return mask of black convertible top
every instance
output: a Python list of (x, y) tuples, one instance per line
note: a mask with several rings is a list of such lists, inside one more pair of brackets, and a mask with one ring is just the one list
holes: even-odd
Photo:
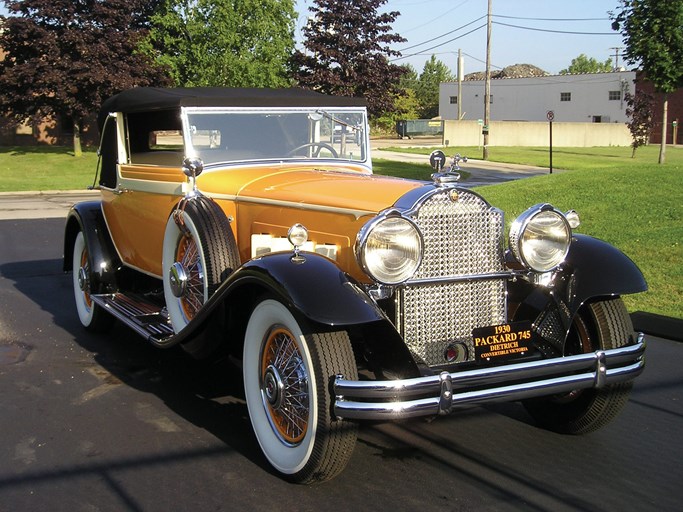
[(127, 113), (174, 109), (184, 106), (249, 107), (330, 107), (365, 106), (365, 99), (331, 96), (300, 88), (273, 89), (261, 88), (218, 88), (210, 87), (188, 88), (152, 88), (140, 87), (126, 90), (107, 99), (102, 105), (98, 118), (98, 124), (101, 129), (109, 112), (122, 112)]

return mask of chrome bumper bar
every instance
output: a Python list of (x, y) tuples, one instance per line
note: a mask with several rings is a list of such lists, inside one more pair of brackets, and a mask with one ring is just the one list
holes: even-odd
[(645, 346), (643, 334), (639, 334), (636, 344), (592, 353), (450, 373), (445, 371), (438, 375), (399, 380), (381, 381), (349, 381), (338, 375), (334, 382), (335, 403), (334, 412), (338, 418), (372, 420), (389, 420), (451, 413), (453, 408), (504, 401), (512, 401), (567, 392), (578, 389), (596, 388), (633, 379), (643, 371)]

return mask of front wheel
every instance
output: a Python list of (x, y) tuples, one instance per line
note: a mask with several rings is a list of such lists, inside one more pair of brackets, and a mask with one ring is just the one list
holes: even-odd
[(246, 401), (252, 426), (262, 451), (272, 466), (286, 478), (297, 483), (312, 483), (330, 479), (343, 469), (351, 456), (357, 436), (357, 425), (352, 422), (336, 419), (332, 415), (333, 397), (331, 391), (331, 383), (337, 373), (351, 379), (357, 378), (357, 371), (351, 345), (346, 331), (305, 334), (300, 324), (284, 304), (272, 299), (265, 299), (254, 308), (247, 326), (243, 357), (243, 371)]
[[(556, 432), (568, 434), (583, 434), (597, 430), (613, 420), (628, 401), (632, 386), (631, 382), (608, 385), (600, 389), (591, 389), (577, 390), (564, 394), (524, 401), (524, 406), (540, 426)], [(576, 354), (616, 348), (627, 344), (634, 336), (633, 326), (623, 301), (619, 298), (592, 303), (582, 308), (573, 323), (566, 345), (568, 354)]]

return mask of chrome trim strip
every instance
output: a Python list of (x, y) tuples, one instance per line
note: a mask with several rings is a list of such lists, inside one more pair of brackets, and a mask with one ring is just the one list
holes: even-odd
[(636, 344), (592, 353), (453, 373), (443, 372), (438, 375), (391, 381), (351, 381), (337, 375), (334, 384), (335, 401), (334, 410), (336, 416), (347, 419), (382, 420), (406, 418), (426, 415), (449, 414), (454, 407), (477, 405), (499, 401), (512, 401), (571, 391), (576, 389), (597, 388), (610, 384), (632, 380), (644, 370), (645, 336), (640, 333)]
[(437, 278), (426, 278), (409, 280), (401, 284), (412, 286), (416, 286), (434, 284), (443, 284), (459, 282), (467, 282), (487, 280), (505, 279), (509, 279), (517, 277), (522, 277), (526, 275), (526, 273), (515, 271), (508, 271), (504, 272), (490, 273), (455, 276), (448, 276)]

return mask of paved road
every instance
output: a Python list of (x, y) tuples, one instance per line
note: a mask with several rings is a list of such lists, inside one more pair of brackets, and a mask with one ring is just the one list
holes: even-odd
[(0, 405), (0, 511), (76, 511), (335, 510), (342, 511), (377, 510), (612, 511), (616, 510), (661, 511), (680, 510), (683, 496), (679, 470), (683, 456), (683, 344), (650, 337), (647, 367), (622, 415), (605, 429), (586, 437), (565, 437), (537, 429), (518, 404), (470, 409), (446, 418), (364, 426), (348, 469), (334, 481), (309, 488), (287, 484), (271, 473), (250, 430), (239, 379), (229, 362), (196, 363), (179, 350), (161, 351), (146, 344), (121, 325), (106, 335), (89, 334), (80, 327), (72, 303), (71, 276), (61, 272), (63, 218), (0, 221)]

